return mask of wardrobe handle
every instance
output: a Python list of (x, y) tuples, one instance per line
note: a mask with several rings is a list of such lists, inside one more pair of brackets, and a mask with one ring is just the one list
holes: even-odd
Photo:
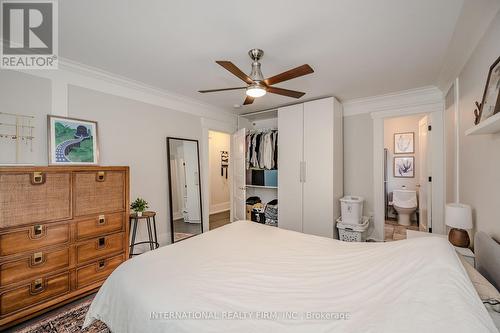
[(306, 183), (306, 163), (305, 161), (301, 161), (300, 164), (300, 182), (304, 183), (305, 181)]

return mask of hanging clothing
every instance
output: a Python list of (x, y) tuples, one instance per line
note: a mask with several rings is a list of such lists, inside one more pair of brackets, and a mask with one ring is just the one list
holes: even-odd
[(252, 154), (250, 164), (251, 167), (255, 167), (258, 165), (257, 150), (258, 152), (257, 141), (258, 135), (256, 134), (254, 134), (252, 138), (252, 150), (251, 148)]
[(272, 169), (273, 167), (274, 162), (273, 149), (273, 142), (272, 137), (273, 133), (269, 131), (269, 133), (264, 134), (264, 146), (262, 150), (261, 148), (262, 154), (262, 161), (261, 159), (262, 165), (260, 166), (266, 169)]
[(266, 130), (261, 132), (255, 132), (249, 133), (246, 137), (246, 165), (247, 169), (255, 168), (260, 169), (275, 169), (277, 166), (277, 130)]

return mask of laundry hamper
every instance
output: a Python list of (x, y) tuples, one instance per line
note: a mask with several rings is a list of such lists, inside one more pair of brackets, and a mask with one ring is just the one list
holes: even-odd
[(367, 216), (362, 218), (363, 223), (359, 224), (353, 224), (343, 223), (341, 218), (337, 218), (337, 227), (339, 235), (339, 239), (342, 241), (351, 242), (364, 242), (366, 241), (369, 224), (369, 219)]
[(363, 212), (363, 208), (364, 198), (359, 196), (346, 196), (340, 199), (341, 205), (341, 215), (344, 223), (351, 224), (360, 224), (364, 222), (362, 214)]

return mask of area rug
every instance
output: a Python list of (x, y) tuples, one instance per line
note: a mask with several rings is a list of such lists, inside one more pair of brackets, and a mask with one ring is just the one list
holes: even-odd
[(62, 312), (53, 315), (39, 322), (37, 322), (22, 329), (13, 331), (17, 333), (110, 333), (110, 331), (105, 324), (99, 321), (94, 322), (90, 327), (82, 330), (82, 326), (84, 322), (86, 314), (93, 299), (89, 299), (70, 308)]

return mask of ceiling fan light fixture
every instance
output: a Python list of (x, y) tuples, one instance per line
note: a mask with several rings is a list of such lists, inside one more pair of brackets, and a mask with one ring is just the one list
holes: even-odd
[(264, 96), (267, 93), (266, 88), (259, 84), (251, 84), (246, 90), (246, 95), (251, 97), (256, 98)]

